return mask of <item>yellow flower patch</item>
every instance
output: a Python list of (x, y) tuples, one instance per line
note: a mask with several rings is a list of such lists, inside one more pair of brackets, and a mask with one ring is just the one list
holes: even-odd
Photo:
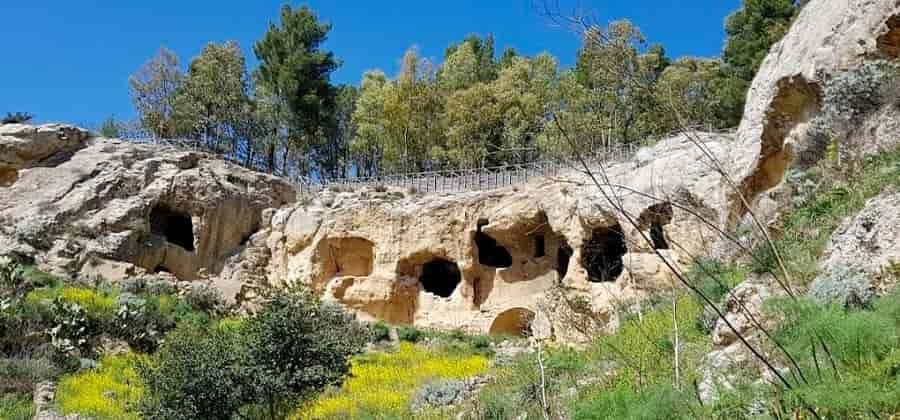
[(398, 416), (409, 415), (409, 406), (417, 389), (428, 382), (436, 380), (458, 380), (482, 374), (488, 369), (488, 360), (482, 356), (467, 356), (429, 350), (405, 342), (400, 344), (397, 352), (383, 352), (358, 356), (352, 361), (351, 374), (340, 389), (323, 396), (297, 411), (291, 418), (298, 420), (317, 420), (324, 419), (353, 418), (363, 413), (370, 415)]
[(57, 392), (57, 400), (62, 413), (76, 413), (100, 420), (136, 420), (140, 418), (134, 411), (134, 407), (139, 403), (143, 395), (144, 389), (135, 367), (142, 356), (130, 354), (119, 356), (104, 356), (98, 368), (64, 377), (60, 382)]

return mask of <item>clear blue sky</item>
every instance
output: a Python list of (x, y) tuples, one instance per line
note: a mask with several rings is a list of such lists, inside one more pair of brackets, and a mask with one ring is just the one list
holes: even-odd
[[(269, 22), (277, 18), (282, 0), (158, 0), (142, 1), (120, 0), (29, 0), (4, 2), (0, 30), (3, 48), (0, 66), (0, 112), (23, 111), (35, 114), (38, 120), (95, 124), (113, 114), (121, 120), (134, 117), (128, 93), (127, 77), (163, 45), (177, 52), (184, 66), (209, 41), (237, 40), (247, 54), (249, 66), (256, 66), (251, 45), (264, 34)], [(403, 51), (415, 44), (425, 57), (440, 59), (446, 46), (471, 33), (494, 33), (499, 51), (510, 45), (528, 56), (546, 50), (559, 58), (563, 66), (572, 66), (579, 39), (569, 32), (553, 27), (532, 9), (531, 0), (453, 0), (433, 1), (311, 0), (306, 3), (334, 26), (326, 46), (344, 62), (333, 78), (336, 83), (358, 84), (364, 70), (379, 68), (394, 75)], [(718, 56), (722, 47), (724, 18), (739, 6), (740, 0), (559, 0), (562, 6), (571, 9), (579, 1), (603, 22), (628, 17), (642, 28), (650, 41), (664, 43), (670, 55)]]

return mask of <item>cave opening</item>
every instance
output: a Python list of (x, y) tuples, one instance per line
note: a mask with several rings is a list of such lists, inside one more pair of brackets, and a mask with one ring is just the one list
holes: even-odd
[(438, 259), (428, 262), (423, 266), (420, 281), (425, 291), (443, 298), (447, 298), (451, 296), (461, 282), (461, 273), (457, 264), (451, 261), (443, 259)]
[(624, 235), (621, 225), (617, 224), (613, 226), (593, 229), (592, 235), (584, 242), (582, 251), (581, 260), (582, 266), (587, 270), (590, 282), (614, 282), (624, 272), (624, 262), (623, 258), (627, 251)]
[(522, 308), (514, 308), (505, 311), (498, 315), (491, 324), (489, 331), (489, 335), (503, 336), (528, 337), (532, 335), (532, 325), (536, 314), (530, 310)]
[(546, 256), (546, 239), (543, 234), (539, 234), (535, 236), (535, 242), (534, 240), (535, 247), (534, 258), (540, 258)]
[(670, 249), (668, 242), (667, 242), (662, 224), (654, 223), (651, 227), (650, 233), (650, 237), (652, 242), (655, 249), (660, 250), (666, 250)]
[(513, 260), (511, 253), (504, 247), (498, 244), (496, 240), (481, 231), (482, 227), (487, 224), (487, 219), (481, 219), (478, 223), (477, 230), (475, 234), (475, 243), (478, 249), (478, 260), (480, 264), (490, 267), (497, 268), (508, 268), (512, 266)]
[(572, 248), (567, 243), (563, 243), (559, 248), (557, 252), (557, 263), (556, 268), (558, 275), (558, 279), (562, 280), (565, 276), (567, 274), (571, 258), (574, 252)]
[(166, 207), (156, 206), (151, 210), (150, 217), (150, 221), (151, 233), (164, 237), (167, 242), (180, 247), (191, 252), (195, 251), (192, 219), (190, 215), (172, 210)]

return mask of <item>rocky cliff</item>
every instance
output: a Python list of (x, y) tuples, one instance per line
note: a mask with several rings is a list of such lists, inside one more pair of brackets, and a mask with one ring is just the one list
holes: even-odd
[[(784, 39), (773, 47), (751, 88), (745, 115), (736, 134), (693, 133), (664, 140), (628, 160), (595, 167), (593, 179), (574, 167), (559, 176), (493, 191), (424, 195), (406, 190), (374, 188), (351, 191), (330, 191), (295, 202), (295, 190), (282, 180), (240, 168), (202, 153), (100, 138), (72, 126), (0, 126), (0, 252), (33, 255), (41, 266), (73, 276), (103, 276), (114, 280), (145, 273), (168, 273), (183, 281), (209, 280), (237, 302), (251, 301), (260, 288), (302, 283), (368, 319), (484, 333), (523, 333), (527, 326), (543, 337), (587, 338), (564, 323), (572, 302), (583, 302), (602, 330), (616, 327), (615, 307), (633, 304), (652, 292), (676, 286), (667, 265), (680, 269), (721, 239), (721, 233), (740, 224), (749, 208), (757, 208), (809, 146), (808, 124), (823, 108), (823, 85), (842, 72), (865, 61), (896, 57), (900, 51), (900, 6), (893, 0), (810, 1)], [(895, 146), (900, 136), (895, 107), (874, 114), (851, 138), (869, 155)], [(880, 221), (867, 221), (867, 213), (843, 227), (829, 249), (828, 265), (836, 255), (864, 255), (866, 236)], [(893, 205), (896, 197), (887, 197), (871, 206)], [(762, 212), (764, 220), (775, 216), (777, 209)], [(893, 239), (894, 229), (878, 228)], [(883, 260), (897, 253), (892, 247)]]

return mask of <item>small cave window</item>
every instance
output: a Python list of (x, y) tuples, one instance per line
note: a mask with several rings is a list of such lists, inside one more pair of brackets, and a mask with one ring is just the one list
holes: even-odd
[(150, 221), (151, 233), (162, 236), (170, 243), (191, 252), (195, 251), (193, 231), (193, 224), (190, 215), (179, 212), (163, 207), (157, 206), (152, 209), (150, 215)]
[(594, 229), (590, 238), (585, 241), (582, 252), (581, 260), (582, 266), (588, 271), (590, 282), (614, 282), (624, 272), (624, 255), (628, 252), (621, 226), (617, 224), (613, 226)]
[(461, 273), (457, 264), (448, 260), (441, 259), (437, 259), (426, 263), (423, 267), (420, 281), (425, 291), (440, 297), (446, 298), (451, 296), (461, 281)]
[(655, 249), (661, 250), (665, 250), (670, 249), (668, 242), (667, 242), (662, 224), (654, 223), (651, 227), (650, 233), (650, 237), (652, 242)]
[(560, 280), (564, 278), (568, 271), (569, 266), (571, 258), (574, 252), (572, 248), (566, 243), (562, 244), (557, 251), (557, 263), (556, 270), (558, 274), (558, 277)]
[(650, 229), (649, 234), (654, 249), (663, 250), (670, 249), (665, 233), (664, 226), (670, 224), (674, 215), (671, 203), (663, 202), (651, 206), (641, 214), (638, 221), (641, 229), (645, 229), (649, 225)]
[(497, 241), (488, 235), (481, 232), (480, 229), (475, 233), (475, 242), (478, 249), (478, 260), (480, 264), (490, 267), (497, 268), (508, 268), (512, 266), (513, 261), (512, 256), (506, 248), (498, 244)]
[(535, 243), (535, 247), (534, 258), (540, 258), (546, 256), (546, 240), (544, 235), (540, 234), (535, 236), (534, 245)]

